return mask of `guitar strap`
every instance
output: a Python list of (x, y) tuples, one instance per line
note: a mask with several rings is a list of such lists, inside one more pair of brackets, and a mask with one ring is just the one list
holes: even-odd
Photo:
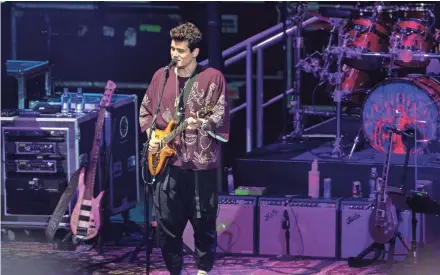
[[(179, 100), (179, 105), (176, 109), (174, 120), (180, 123), (183, 119), (185, 111), (185, 107), (187, 103), (188, 97), (194, 83), (197, 78), (198, 75), (201, 71), (202, 67), (198, 64), (196, 68), (192, 75), (188, 80), (187, 84), (183, 92), (183, 100)], [(178, 96), (182, 97), (182, 94)]]
[(72, 176), (70, 181), (68, 185), (62, 195), (53, 213), (50, 218), (47, 226), (45, 230), (45, 236), (50, 243), (52, 241), (59, 226), (61, 220), (67, 209), (69, 203), (75, 194), (78, 185), (80, 173), (82, 168), (79, 168)]

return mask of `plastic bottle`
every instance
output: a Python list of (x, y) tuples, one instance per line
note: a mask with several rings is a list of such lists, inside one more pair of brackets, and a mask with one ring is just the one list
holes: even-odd
[(316, 158), (312, 163), (312, 165), (311, 169), (308, 174), (309, 178), (308, 179), (308, 195), (312, 198), (318, 198), (319, 196), (319, 183), (320, 177), (318, 167), (318, 162)]
[(70, 111), (71, 99), (68, 90), (68, 88), (64, 88), (63, 90), (63, 94), (61, 96), (61, 112), (64, 113), (69, 113)]
[(233, 172), (231, 167), (226, 167), (225, 170), (227, 174), (228, 192), (230, 195), (233, 194), (234, 194), (235, 187), (234, 184)]
[(82, 88), (78, 88), (75, 97), (76, 108), (75, 111), (77, 113), (83, 113), (85, 108), (85, 97), (82, 92)]
[(377, 176), (378, 178), (377, 170), (374, 166), (373, 168), (372, 166), (369, 179), (369, 189), (370, 193), (369, 194), (369, 198), (370, 200), (374, 200), (375, 198), (376, 186)]
[(332, 194), (331, 196), (331, 191), (332, 179), (328, 177), (325, 177), (324, 180), (324, 198), (328, 198), (327, 199), (331, 198)]

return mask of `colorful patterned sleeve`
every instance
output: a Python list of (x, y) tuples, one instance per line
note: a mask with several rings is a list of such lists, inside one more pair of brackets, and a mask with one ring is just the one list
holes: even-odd
[(154, 75), (149, 86), (148, 87), (146, 91), (140, 106), (139, 115), (139, 121), (140, 127), (142, 132), (144, 132), (151, 126), (153, 115), (152, 115), (154, 111), (153, 109), (153, 105), (152, 103), (157, 93), (157, 89), (158, 77), (160, 77), (159, 71), (157, 71)]
[(213, 87), (213, 91), (210, 104), (213, 104), (213, 111), (212, 115), (208, 116), (207, 123), (202, 125), (202, 129), (207, 131), (211, 136), (223, 142), (228, 142), (229, 138), (229, 111), (228, 100), (226, 90), (226, 82), (223, 75), (219, 71), (215, 71), (217, 72), (212, 78), (212, 82), (210, 87)]

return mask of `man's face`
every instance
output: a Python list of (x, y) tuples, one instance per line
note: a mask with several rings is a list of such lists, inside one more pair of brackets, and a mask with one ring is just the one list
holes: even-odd
[(198, 53), (198, 48), (194, 49), (192, 53), (188, 46), (188, 42), (186, 41), (179, 42), (179, 41), (172, 40), (171, 43), (170, 51), (171, 57), (172, 59), (176, 59), (177, 61), (176, 67), (179, 68), (185, 68), (192, 60), (193, 59), (197, 57)]

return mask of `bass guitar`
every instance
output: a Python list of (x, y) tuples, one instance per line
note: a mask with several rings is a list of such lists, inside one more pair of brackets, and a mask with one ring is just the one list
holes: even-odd
[(101, 211), (100, 204), (105, 191), (101, 191), (96, 198), (93, 197), (97, 166), (99, 159), (99, 152), (101, 141), (104, 119), (106, 108), (110, 106), (113, 94), (116, 88), (116, 84), (109, 80), (106, 85), (105, 91), (100, 103), (100, 108), (95, 128), (95, 134), (92, 147), (90, 154), (90, 160), (84, 182), (84, 177), (79, 177), (78, 188), (78, 199), (71, 215), (70, 223), (72, 234), (80, 240), (89, 240), (96, 237), (101, 227)]
[[(373, 240), (378, 243), (387, 243), (394, 237), (397, 227), (397, 213), (393, 210), (391, 198), (386, 193), (388, 182), (388, 177), (393, 141), (394, 132), (389, 129), (388, 136), (388, 145), (383, 170), (382, 177), (377, 179), (376, 186), (377, 190), (374, 210), (372, 212), (369, 219), (369, 228), (370, 234)], [(396, 122), (399, 115), (398, 112), (395, 116)], [(398, 127), (397, 123), (393, 124)]]
[[(180, 135), (188, 126), (187, 120), (184, 120), (181, 124), (177, 126), (177, 122), (172, 119), (164, 130), (154, 130), (152, 134), (152, 138), (159, 140), (159, 147), (157, 153), (152, 153), (148, 152), (148, 166), (150, 174), (154, 177), (160, 175), (164, 171), (169, 159), (173, 157), (176, 153), (172, 142), (176, 136)], [(209, 106), (201, 108), (197, 113), (197, 118), (204, 118), (212, 114), (213, 106)]]

